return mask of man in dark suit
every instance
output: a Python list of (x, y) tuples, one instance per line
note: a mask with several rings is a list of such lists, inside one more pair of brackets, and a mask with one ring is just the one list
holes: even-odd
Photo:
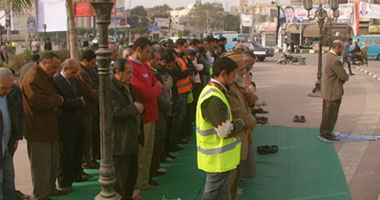
[(21, 140), (23, 135), (23, 122), (24, 116), (23, 112), (22, 95), (21, 89), (12, 82), (14, 78), (12, 72), (5, 68), (0, 68), (0, 140), (0, 187), (0, 199), (14, 200), (16, 199), (16, 195), (14, 179), (13, 155), (17, 148), (18, 144), (18, 140)]
[[(113, 117), (112, 116), (113, 157), (115, 168), (115, 172), (116, 182), (114, 186), (116, 192), (122, 196), (122, 199), (132, 199), (134, 189), (136, 184), (138, 171), (138, 154), (139, 150), (138, 135), (143, 134), (142, 125), (142, 120), (140, 116), (144, 110), (143, 104), (135, 101), (132, 88), (130, 84), (133, 69), (130, 63), (125, 59), (118, 59), (114, 64), (114, 70), (113, 68), (114, 76), (111, 82), (112, 107)], [(144, 200), (145, 198), (139, 193), (134, 199)]]
[(343, 84), (349, 80), (349, 76), (344, 69), (343, 65), (338, 56), (341, 56), (344, 48), (344, 43), (340, 40), (335, 40), (332, 46), (332, 50), (326, 54), (324, 64), (322, 71), (322, 94), (323, 102), (322, 119), (320, 129), (320, 136), (329, 140), (334, 141), (338, 140), (332, 133), (336, 123), (343, 93)]
[(64, 100), (62, 105), (59, 107), (58, 123), (60, 138), (59, 136), (60, 148), (60, 165), (58, 179), (59, 187), (68, 191), (72, 191), (71, 187), (74, 180), (77, 180), (81, 178), (81, 164), (83, 153), (83, 139), (85, 131), (83, 121), (82, 109), (86, 104), (79, 88), (78, 81), (76, 78), (80, 66), (72, 59), (67, 59), (62, 65), (62, 70), (54, 77), (53, 82), (54, 85), (58, 94), (62, 96)]

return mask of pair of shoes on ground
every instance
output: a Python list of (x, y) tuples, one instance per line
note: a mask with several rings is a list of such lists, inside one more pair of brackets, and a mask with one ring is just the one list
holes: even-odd
[(253, 114), (259, 113), (260, 114), (266, 114), (270, 112), (266, 111), (262, 108), (256, 108), (255, 110), (254, 108)]
[(306, 122), (306, 119), (304, 115), (298, 116), (299, 115), (295, 115), (293, 119), (293, 122), (297, 122), (304, 123)]
[(335, 137), (337, 136), (331, 135), (321, 135), (320, 137), (324, 138), (330, 141), (339, 141), (339, 138)]
[(258, 124), (267, 124), (268, 122), (268, 118), (266, 117), (255, 116), (256, 120)]
[(263, 146), (257, 146), (257, 152), (260, 154), (268, 154), (277, 153), (278, 151), (278, 146), (274, 145), (270, 146), (269, 145), (265, 145)]

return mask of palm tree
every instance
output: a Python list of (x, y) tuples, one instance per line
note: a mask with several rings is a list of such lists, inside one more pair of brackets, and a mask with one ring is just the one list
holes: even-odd
[(18, 12), (26, 11), (27, 10), (33, 7), (35, 0), (1, 0), (0, 3), (0, 9), (3, 10), (10, 12), (12, 10)]
[(75, 19), (74, 12), (73, 4), (73, 0), (66, 0), (67, 11), (69, 22), (69, 28), (70, 52), (70, 57), (76, 61), (80, 60), (79, 59), (79, 48), (77, 42), (77, 31), (74, 19)]
[[(10, 18), (10, 14), (12, 10), (15, 12), (21, 12), (26, 11), (32, 7), (33, 7), (35, 0), (1, 0), (0, 3), (0, 10), (4, 10), (5, 11), (6, 19), (9, 20)], [(10, 37), (11, 27), (9, 26), (8, 25), (7, 36), (8, 40)]]

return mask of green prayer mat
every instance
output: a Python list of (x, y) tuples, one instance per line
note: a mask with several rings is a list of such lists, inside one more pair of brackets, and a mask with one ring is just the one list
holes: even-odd
[[(293, 128), (274, 126), (257, 126), (254, 132), (254, 139), (255, 145), (277, 145), (279, 148), (279, 152), (275, 154), (262, 155), (256, 154), (257, 168), (258, 177), (254, 179), (247, 179), (241, 182), (241, 188), (243, 188), (244, 195), (236, 199), (240, 200), (283, 200), (287, 199), (294, 200), (320, 199), (329, 200), (347, 200), (351, 199), (350, 192), (334, 147), (332, 144), (320, 142), (315, 138), (319, 133), (319, 129), (305, 128)], [(161, 165), (168, 170), (167, 174), (154, 178), (161, 185), (155, 190), (141, 192), (148, 200), (161, 200), (164, 195), (168, 199), (180, 198), (183, 200), (190, 200), (201, 199), (205, 178), (205, 173), (197, 169), (196, 162), (196, 156), (195, 139), (192, 139), (190, 143), (182, 146), (186, 149), (172, 155), (177, 156), (174, 162), (161, 163)], [(100, 191), (100, 187), (97, 181), (98, 177), (98, 170), (86, 170), (86, 172), (95, 176), (89, 181), (81, 183), (75, 183), (73, 187), (75, 191), (69, 195), (53, 198), (59, 200), (76, 200), (93, 199)]]

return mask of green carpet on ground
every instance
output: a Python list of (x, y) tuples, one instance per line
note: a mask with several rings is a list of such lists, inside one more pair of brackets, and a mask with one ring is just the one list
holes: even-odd
[[(257, 126), (254, 132), (255, 145), (279, 145), (279, 151), (277, 154), (265, 155), (256, 155), (258, 177), (254, 179), (246, 179), (241, 184), (245, 194), (237, 199), (240, 200), (280, 200), (284, 199), (297, 200), (315, 199), (336, 200), (347, 200), (351, 199), (350, 193), (337, 155), (334, 146), (331, 144), (319, 142), (315, 137), (318, 135), (318, 129), (304, 128), (292, 128), (272, 126)], [(175, 162), (161, 164), (169, 170), (166, 175), (155, 178), (160, 184), (158, 189), (150, 191), (144, 191), (142, 194), (150, 200), (161, 200), (163, 196), (169, 199), (181, 198), (183, 200), (190, 200), (201, 199), (201, 190), (204, 184), (205, 174), (197, 169), (196, 164), (196, 155), (195, 142), (194, 139), (188, 144), (183, 146), (185, 150), (172, 154), (177, 157)], [(75, 183), (73, 187), (75, 191), (69, 195), (60, 197), (54, 197), (54, 199), (61, 200), (77, 200), (92, 199), (100, 192), (100, 187), (97, 182), (97, 170), (88, 170), (87, 172), (95, 176), (90, 181), (81, 183)]]

